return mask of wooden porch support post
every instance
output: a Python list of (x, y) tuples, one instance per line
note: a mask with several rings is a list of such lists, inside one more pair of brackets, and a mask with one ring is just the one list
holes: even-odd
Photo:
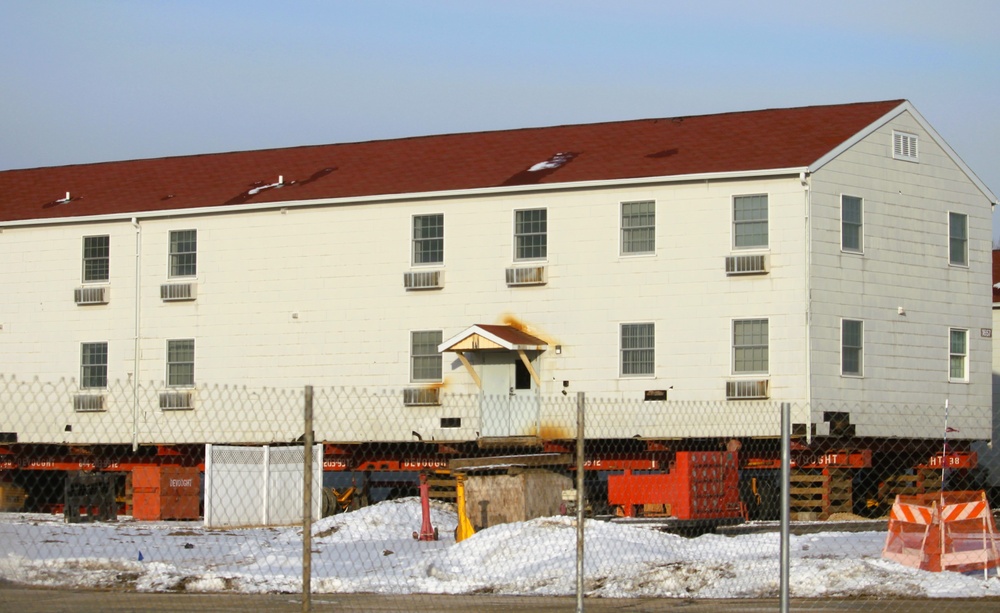
[(482, 390), (482, 383), (480, 378), (463, 352), (456, 352), (456, 354), (465, 367), (477, 386), (478, 390)]
[(518, 349), (518, 353), (522, 362), (527, 369), (536, 385), (536, 389), (541, 389), (541, 384), (540, 379), (535, 370), (532, 366), (524, 350)]

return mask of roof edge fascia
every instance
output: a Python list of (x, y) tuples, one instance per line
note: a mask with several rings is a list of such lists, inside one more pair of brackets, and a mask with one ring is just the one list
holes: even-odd
[(474, 334), (479, 335), (493, 342), (510, 351), (519, 350), (543, 350), (549, 346), (547, 344), (537, 345), (529, 345), (513, 343), (502, 338), (484, 329), (477, 324), (467, 328), (449, 339), (442, 342), (438, 347), (438, 352), (453, 351), (450, 347)]
[(972, 170), (916, 109), (910, 101), (905, 100), (887, 113), (858, 132), (809, 166), (807, 172), (812, 173), (818, 170), (847, 150), (885, 125), (903, 113), (909, 112), (919, 124), (942, 149), (946, 154), (986, 197), (992, 205), (998, 204), (997, 196), (986, 186)]
[(756, 170), (659, 176), (608, 180), (596, 180), (522, 186), (507, 186), (421, 192), (304, 200), (278, 201), (247, 205), (225, 205), (148, 211), (144, 212), (131, 212), (38, 219), (0, 221), (0, 228), (5, 228), (139, 220), (175, 217), (190, 217), (207, 215), (327, 206), (339, 206), (435, 199), (446, 199), (520, 193), (563, 191), (593, 188), (610, 188), (663, 183), (677, 183), (701, 181), (712, 181), (797, 175), (808, 170), (807, 166)]

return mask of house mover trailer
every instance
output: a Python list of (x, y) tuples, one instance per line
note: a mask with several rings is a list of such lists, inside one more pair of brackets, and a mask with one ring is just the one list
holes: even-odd
[[(779, 458), (780, 408), (790, 406), (799, 511), (823, 515), (868, 507), (898, 488), (931, 488), (974, 473), (973, 443), (989, 441), (991, 430), (991, 209), (998, 199), (907, 100), (890, 100), (98, 163), (0, 171), (0, 479), (28, 488), (28, 505), (50, 503), (38, 482), (55, 491), (63, 473), (80, 470), (127, 473), (144, 466), (203, 466), (205, 444), (283, 445), (302, 440), (307, 396), (328, 477), (363, 474), (402, 484), (416, 472), (547, 470), (571, 475), (582, 412), (589, 497), (628, 513), (671, 513), (684, 505), (716, 505), (738, 483), (739, 505), (757, 511), (769, 498)], [(675, 480), (705, 494), (700, 503), (652, 492)], [(641, 495), (623, 494), (621, 479), (644, 483)]]

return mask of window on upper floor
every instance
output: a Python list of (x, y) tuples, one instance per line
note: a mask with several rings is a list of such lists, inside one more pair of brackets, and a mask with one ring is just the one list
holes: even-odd
[(538, 260), (547, 258), (547, 209), (531, 209), (515, 211), (514, 243), (515, 247), (514, 260)]
[(768, 246), (768, 196), (764, 194), (737, 196), (733, 197), (733, 243), (735, 248), (756, 248)]
[(863, 252), (863, 202), (861, 198), (852, 196), (842, 195), (841, 200), (841, 222), (842, 230), (841, 234), (843, 251), (859, 253)]
[(893, 131), (892, 135), (893, 139), (893, 158), (914, 162), (918, 161), (918, 139), (917, 135), (903, 132)]
[(655, 253), (655, 201), (642, 201), (638, 202), (621, 202), (621, 254), (626, 255)]
[(412, 331), (410, 343), (410, 378), (412, 382), (438, 382), (442, 380), (442, 357), (437, 348), (442, 341), (442, 330), (428, 330), (426, 331)]
[(968, 380), (968, 330), (951, 328), (949, 332), (949, 381), (963, 382)]
[(620, 325), (620, 373), (622, 377), (637, 376), (650, 376), (655, 374), (655, 331), (653, 323), (629, 323)]
[(439, 264), (444, 262), (444, 225), (443, 214), (434, 214), (430, 215), (417, 215), (413, 217), (412, 256), (413, 265)]
[(167, 340), (167, 387), (188, 387), (194, 385), (194, 375), (195, 343), (194, 339)]
[(754, 374), (767, 373), (769, 368), (769, 354), (768, 319), (733, 320), (733, 374)]
[(191, 277), (197, 275), (197, 230), (179, 230), (169, 232), (169, 277)]
[(842, 361), (842, 374), (852, 376), (863, 376), (863, 321), (844, 319), (842, 323), (841, 345)]
[(81, 344), (81, 362), (80, 387), (86, 389), (107, 388), (108, 372), (108, 342), (90, 342)]
[(967, 215), (951, 212), (949, 214), (949, 263), (953, 265), (962, 266), (968, 266), (968, 219)]
[(83, 238), (83, 281), (88, 282), (107, 281), (109, 277), (109, 270), (110, 256), (108, 235), (90, 236)]

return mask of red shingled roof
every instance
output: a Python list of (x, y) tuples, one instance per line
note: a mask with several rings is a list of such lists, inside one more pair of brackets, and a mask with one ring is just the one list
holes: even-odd
[[(364, 142), (88, 164), (0, 172), (0, 221), (42, 219), (183, 209), (214, 206), (486, 188), (508, 185), (544, 184), (803, 167), (808, 166), (905, 101), (890, 101), (743, 112), (710, 115), (444, 135)], [(286, 186), (249, 193), (255, 188), (277, 182), (282, 175)], [(528, 170), (545, 161), (542, 169)]]

